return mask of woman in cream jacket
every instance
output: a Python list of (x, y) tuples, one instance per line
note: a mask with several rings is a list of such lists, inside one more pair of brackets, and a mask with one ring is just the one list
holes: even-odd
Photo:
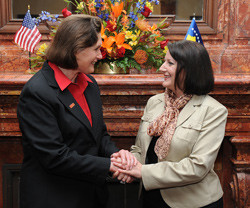
[(218, 176), (213, 169), (218, 152), (224, 137), (227, 114), (227, 109), (221, 104), (207, 94), (213, 89), (214, 81), (213, 73), (209, 56), (205, 48), (199, 43), (184, 40), (168, 45), (168, 49), (165, 59), (165, 63), (161, 66), (160, 70), (164, 75), (164, 80), (162, 84), (166, 89), (165, 93), (159, 94), (150, 98), (146, 106), (141, 122), (135, 145), (131, 146), (131, 150), (139, 162), (132, 170), (118, 170), (122, 174), (127, 174), (141, 179), (142, 191), (143, 207), (162, 208), (167, 207), (180, 208), (217, 207), (215, 208), (223, 207), (223, 193)]

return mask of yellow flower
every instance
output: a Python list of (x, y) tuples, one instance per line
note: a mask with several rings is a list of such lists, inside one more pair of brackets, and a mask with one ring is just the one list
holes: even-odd
[(153, 12), (153, 6), (150, 2), (146, 2), (146, 6)]
[(133, 31), (125, 30), (124, 29), (125, 34), (125, 38), (126, 40), (131, 39), (131, 41), (129, 41), (129, 45), (132, 46), (134, 46), (138, 44), (138, 40), (136, 39), (138, 39), (140, 34), (140, 30), (135, 30), (135, 33), (137, 34), (133, 34)]
[(125, 32), (125, 38), (127, 39), (131, 39), (132, 34), (133, 32), (128, 30), (126, 31)]
[(166, 54), (168, 50), (168, 47), (166, 46), (165, 45), (163, 53), (164, 52)]
[(134, 46), (138, 44), (138, 41), (130, 41), (129, 44), (130, 46)]
[(137, 36), (133, 34), (131, 37), (132, 41), (136, 41), (138, 37)]
[(135, 30), (137, 36), (138, 38), (141, 32), (140, 30)]
[(83, 2), (80, 2), (77, 6), (77, 10), (82, 10), (83, 8)]
[(42, 43), (44, 44), (40, 45), (39, 49), (37, 50), (36, 55), (44, 55), (47, 48), (48, 47), (46, 43)]

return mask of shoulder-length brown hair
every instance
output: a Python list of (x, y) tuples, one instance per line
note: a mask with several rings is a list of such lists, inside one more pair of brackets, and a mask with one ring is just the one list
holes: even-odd
[(58, 28), (54, 38), (46, 54), (47, 60), (65, 69), (76, 69), (78, 66), (75, 55), (79, 51), (92, 46), (96, 44), (98, 40), (98, 35), (101, 30), (101, 20), (97, 17), (92, 16), (88, 15), (81, 14), (79, 15), (72, 15), (63, 20)]

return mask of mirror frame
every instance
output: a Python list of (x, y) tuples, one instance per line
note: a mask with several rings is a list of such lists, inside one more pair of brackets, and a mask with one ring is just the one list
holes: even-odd
[[(216, 34), (217, 30), (217, 20), (218, 6), (218, 2), (213, 0), (204, 0), (203, 20), (196, 21), (198, 26), (201, 34)], [(2, 33), (15, 34), (22, 24), (22, 20), (15, 19), (11, 19), (11, 13), (12, 15), (11, 8), (12, 10), (11, 3), (12, 0), (0, 0), (0, 34)], [(186, 34), (187, 31), (190, 25), (191, 20), (173, 20), (175, 15), (153, 15), (148, 18), (151, 23), (156, 23), (160, 20), (168, 16), (170, 21), (173, 21), (170, 27), (166, 30), (165, 34)], [(41, 34), (48, 34), (50, 31), (50, 23), (41, 23), (38, 28)]]

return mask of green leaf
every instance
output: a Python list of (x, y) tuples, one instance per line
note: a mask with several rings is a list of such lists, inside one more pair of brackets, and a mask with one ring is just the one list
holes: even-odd
[(160, 37), (155, 38), (159, 41), (163, 41), (167, 38), (160, 36), (162, 37)]

